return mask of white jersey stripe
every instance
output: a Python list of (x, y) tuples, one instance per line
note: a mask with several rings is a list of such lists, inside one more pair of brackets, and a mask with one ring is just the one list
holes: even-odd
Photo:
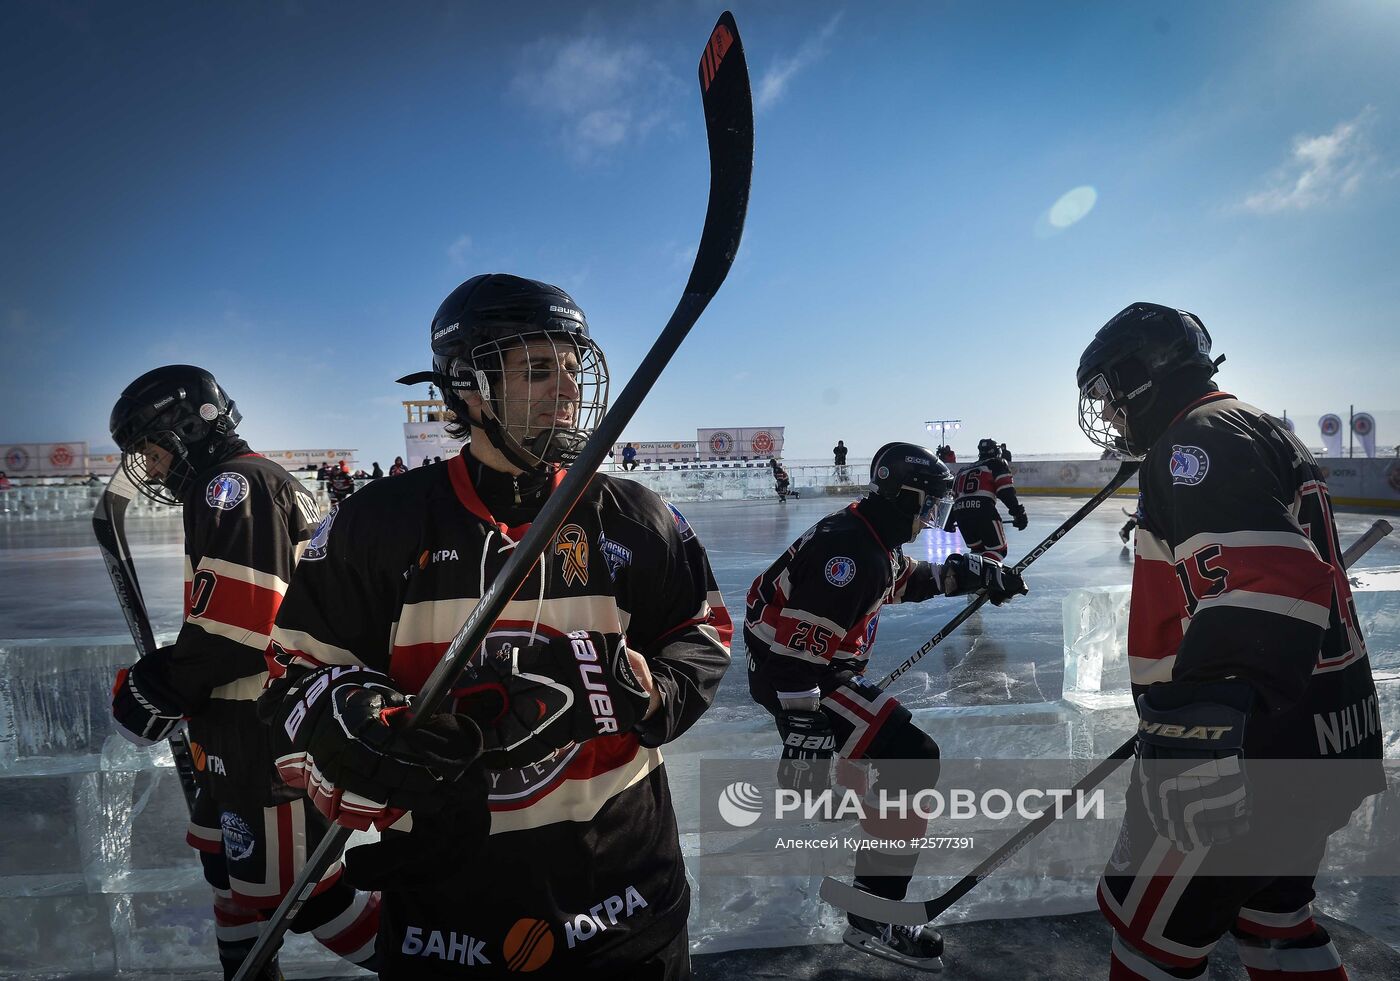
[(1328, 627), (1330, 620), (1330, 608), (1321, 605), (1275, 594), (1254, 592), (1246, 590), (1233, 589), (1218, 596), (1200, 601), (1193, 616), (1199, 616), (1204, 610), (1220, 607), (1230, 607), (1255, 610), (1287, 616), (1301, 620), (1324, 629)]

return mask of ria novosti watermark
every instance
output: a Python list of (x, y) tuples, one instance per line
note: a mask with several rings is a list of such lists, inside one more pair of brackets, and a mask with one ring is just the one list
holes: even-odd
[[(946, 789), (930, 788), (913, 792), (903, 789), (880, 789), (862, 794), (850, 788), (814, 791), (777, 788), (771, 793), (771, 817), (776, 820), (792, 817), (808, 820), (835, 821), (904, 820), (1001, 821), (1014, 816), (1029, 822), (1051, 812), (1059, 819), (1071, 814), (1075, 819), (1105, 819), (1108, 802), (1103, 788), (1083, 791), (1070, 788), (982, 789), (956, 787)], [(766, 795), (751, 783), (736, 780), (725, 787), (717, 797), (717, 809), (721, 817), (733, 827), (749, 827), (765, 814)]]

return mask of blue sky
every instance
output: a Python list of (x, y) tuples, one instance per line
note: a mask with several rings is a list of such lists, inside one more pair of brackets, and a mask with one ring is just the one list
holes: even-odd
[[(960, 450), (990, 434), (1023, 453), (1092, 449), (1076, 427), (1075, 363), (1094, 330), (1131, 300), (1171, 303), (1199, 314), (1228, 358), (1220, 381), (1243, 398), (1311, 424), (1324, 411), (1400, 409), (1400, 58), (1400, 3), (736, 3), (757, 97), (757, 160), (744, 246), (730, 278), (626, 433), (631, 439), (691, 439), (696, 426), (787, 425), (789, 457), (823, 456), (839, 436), (862, 458), (887, 439), (925, 440), (924, 418), (961, 417)], [(76, 439), (107, 446), (106, 417), (122, 385), (153, 365), (187, 360), (212, 369), (243, 408), (245, 436), (262, 449), (351, 445), (384, 464), (403, 448), (400, 374), (428, 365), (428, 319), (454, 285), (479, 271), (508, 271), (561, 284), (583, 305), (620, 386), (666, 321), (684, 284), (702, 220), (708, 174), (694, 64), (721, 5), (702, 3), (603, 4), (111, 3), (11, 2), (0, 7), (0, 199), (1, 442)]]

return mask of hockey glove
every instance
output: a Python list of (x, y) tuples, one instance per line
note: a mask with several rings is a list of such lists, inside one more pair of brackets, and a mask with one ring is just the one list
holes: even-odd
[(829, 717), (820, 710), (784, 710), (777, 714), (776, 721), (783, 748), (776, 781), (781, 788), (801, 792), (814, 790), (819, 791), (830, 787), (830, 774), (835, 747), (835, 737)]
[(345, 880), (355, 888), (367, 891), (428, 889), (462, 877), (463, 871), (477, 866), (479, 857), (489, 838), (491, 819), (488, 805), (489, 781), (483, 766), (470, 767), (458, 780), (452, 797), (441, 810), (427, 813), (420, 810), (413, 813), (411, 827), (406, 833), (396, 830), (385, 833), (378, 842), (349, 848), (345, 854)]
[(645, 716), (651, 697), (629, 664), (628, 650), (621, 634), (576, 630), (564, 636), (543, 639), (538, 643), (519, 648), (508, 644), (483, 653), (464, 674), (464, 687), (455, 690), (459, 708), (480, 724), (484, 739), (483, 763), (490, 769), (514, 769), (546, 761), (560, 749), (604, 735), (627, 733)]
[(1242, 756), (1243, 739), (1252, 693), (1243, 682), (1222, 682), (1205, 685), (1173, 684), (1154, 685), (1137, 698), (1139, 720), (1136, 768), (1144, 805), (1155, 830), (1185, 852), (1237, 838), (1249, 829), (1250, 800)]
[(1010, 509), (1010, 515), (1012, 520), (1013, 526), (1017, 530), (1025, 530), (1028, 526), (1028, 518), (1026, 510), (1023, 505), (1018, 505), (1017, 507)]
[(301, 790), (328, 819), (358, 830), (389, 827), (408, 809), (428, 813), (442, 809), (454, 795), (473, 792), (457, 782), (481, 754), (481, 732), (469, 717), (436, 713), (411, 730), (403, 726), (410, 701), (384, 674), (361, 667), (331, 666), (308, 672), (294, 680), (278, 679), (260, 696), (259, 712), (287, 742), (275, 761), (279, 774), (288, 785)]
[(165, 680), (165, 672), (173, 647), (165, 647), (118, 672), (112, 688), (112, 714), (119, 731), (126, 739), (139, 746), (150, 746), (168, 739), (184, 717), (174, 693)]
[(1028, 590), (1020, 574), (983, 555), (954, 553), (950, 555), (941, 568), (940, 578), (943, 596), (956, 596), (984, 589), (988, 592), (990, 601), (995, 605), (1001, 605), (1017, 595), (1026, 595)]

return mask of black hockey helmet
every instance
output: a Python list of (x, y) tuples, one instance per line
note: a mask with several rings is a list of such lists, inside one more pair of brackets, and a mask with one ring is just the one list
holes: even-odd
[[(590, 337), (586, 316), (571, 296), (556, 286), (507, 274), (476, 275), (455, 288), (441, 304), (431, 323), (432, 369), (398, 379), (408, 385), (428, 380), (437, 385), (464, 430), (469, 420), (465, 395), (476, 392), (484, 400), (481, 427), (489, 439), (513, 464), (529, 472), (571, 463), (602, 417), (608, 399), (608, 371), (603, 354)], [(507, 393), (503, 370), (505, 351), (537, 341), (552, 345), (557, 360), (562, 346), (577, 357), (579, 367), (572, 379), (579, 390), (571, 425), (539, 427), (524, 417), (529, 399)]]
[(110, 434), (122, 453), (121, 468), (146, 497), (166, 504), (180, 504), (199, 470), (214, 461), (241, 420), (241, 413), (209, 371), (189, 365), (168, 365), (144, 373), (124, 389), (112, 410), (109, 423)]
[(1188, 312), (1152, 303), (1135, 302), (1114, 316), (1098, 332), (1082, 354), (1077, 373), (1080, 427), (1093, 443), (1101, 447), (1132, 457), (1142, 456), (1150, 446), (1133, 430), (1132, 419), (1142, 419), (1158, 397), (1162, 380), (1185, 369), (1200, 369), (1208, 379), (1225, 357), (1211, 358), (1211, 337), (1197, 316)]
[(1001, 445), (995, 440), (990, 438), (986, 438), (978, 441), (977, 448), (979, 459), (988, 459), (1001, 456)]
[(948, 467), (929, 449), (912, 443), (892, 442), (881, 447), (871, 460), (869, 489), (872, 495), (886, 499), (911, 518), (917, 517), (927, 527), (942, 527), (951, 508), (953, 476)]

